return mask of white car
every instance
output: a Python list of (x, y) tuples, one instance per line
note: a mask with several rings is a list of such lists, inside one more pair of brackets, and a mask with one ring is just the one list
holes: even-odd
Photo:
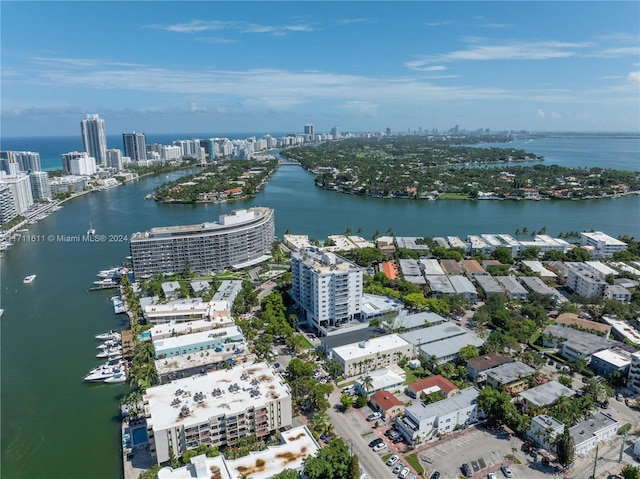
[(506, 465), (502, 465), (501, 468), (501, 470), (503, 474), (506, 478), (512, 478), (513, 476), (511, 469)]
[(393, 466), (399, 459), (400, 458), (396, 455), (393, 455), (387, 460), (386, 465), (389, 466)]
[(398, 474), (398, 478), (400, 479), (404, 479), (409, 475), (410, 471), (407, 467), (406, 467), (401, 470), (402, 471)]
[(375, 412), (366, 417), (367, 421), (373, 421), (381, 418), (381, 414), (379, 412)]
[(497, 475), (493, 473), (491, 473), (487, 475), (487, 479), (498, 479)]
[(373, 451), (376, 452), (380, 451), (386, 448), (387, 447), (385, 443), (384, 442), (378, 444), (373, 447)]

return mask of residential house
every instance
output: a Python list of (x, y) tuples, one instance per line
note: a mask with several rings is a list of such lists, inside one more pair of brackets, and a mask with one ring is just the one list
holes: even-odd
[(385, 390), (379, 390), (370, 397), (369, 402), (373, 410), (374, 409), (381, 413), (383, 420), (388, 421), (394, 419), (404, 411), (405, 404), (390, 392)]
[(407, 395), (415, 399), (419, 397), (423, 394), (427, 395), (433, 392), (437, 392), (446, 398), (451, 397), (459, 393), (459, 390), (457, 386), (447, 379), (440, 375), (435, 375), (414, 382), (407, 386)]

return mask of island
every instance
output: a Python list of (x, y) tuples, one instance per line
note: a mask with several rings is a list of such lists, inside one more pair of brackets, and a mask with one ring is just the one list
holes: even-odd
[[(640, 178), (637, 172), (598, 168), (569, 168), (556, 165), (542, 165), (543, 157), (523, 150), (511, 148), (482, 148), (472, 144), (486, 141), (485, 137), (471, 138), (459, 138), (412, 136), (359, 138), (285, 149), (281, 155), (300, 164), (316, 175), (315, 184), (322, 188), (343, 193), (388, 198), (421, 199), (486, 199), (505, 200), (582, 199), (605, 198), (637, 193), (640, 189)], [(528, 167), (519, 163), (536, 163)]]

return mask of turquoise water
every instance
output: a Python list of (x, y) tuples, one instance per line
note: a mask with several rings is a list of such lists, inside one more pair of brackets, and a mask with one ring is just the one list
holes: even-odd
[[(286, 230), (324, 240), (327, 235), (362, 228), (362, 236), (369, 237), (377, 230), (383, 234), (390, 228), (398, 235), (465, 235), (489, 232), (511, 233), (526, 226), (531, 231), (546, 226), (551, 235), (572, 230), (597, 229), (613, 235), (625, 234), (640, 237), (640, 196), (631, 196), (614, 200), (517, 202), (467, 201), (398, 201), (338, 194), (313, 187), (313, 175), (296, 166), (281, 167), (257, 197), (242, 202), (213, 205), (164, 205), (145, 200), (145, 196), (167, 179), (149, 178), (127, 185), (75, 199), (65, 204), (64, 208), (29, 229), (36, 241), (19, 241), (3, 253), (0, 263), (0, 306), (6, 310), (0, 322), (1, 400), (0, 477), (14, 479), (78, 478), (109, 479), (121, 476), (119, 400), (130, 388), (125, 384), (84, 384), (81, 378), (97, 364), (95, 334), (124, 326), (122, 315), (114, 314), (111, 301), (112, 291), (88, 291), (98, 271), (117, 265), (129, 254), (128, 242), (72, 243), (57, 240), (58, 236), (85, 234), (90, 220), (97, 234), (126, 236), (156, 226), (199, 223), (213, 219), (236, 208), (260, 205), (275, 208), (276, 234), (281, 237)], [(25, 285), (21, 280), (30, 273), (38, 275), (33, 284)], [(637, 158), (637, 152), (624, 161), (631, 166)], [(176, 179), (181, 174), (173, 173), (168, 179)]]

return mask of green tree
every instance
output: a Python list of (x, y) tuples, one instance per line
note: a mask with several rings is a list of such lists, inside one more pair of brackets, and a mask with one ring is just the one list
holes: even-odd
[(640, 467), (638, 466), (634, 466), (630, 464), (626, 464), (623, 468), (621, 472), (622, 475), (624, 479), (640, 479)]
[(341, 404), (343, 411), (345, 411), (349, 409), (353, 404), (353, 400), (351, 396), (347, 394), (342, 394), (341, 399)]
[(459, 350), (459, 356), (463, 361), (467, 361), (469, 359), (474, 358), (479, 356), (479, 352), (478, 348), (474, 345), (469, 344), (463, 347)]
[(354, 454), (351, 458), (349, 465), (349, 469), (347, 478), (350, 479), (359, 479), (360, 477), (360, 469), (358, 456)]
[(568, 466), (574, 462), (574, 453), (575, 443), (571, 435), (568, 427), (565, 427), (563, 433), (558, 435), (554, 443), (556, 450), (557, 459), (560, 464), (564, 466)]
[(298, 472), (292, 469), (284, 469), (284, 470), (277, 474), (272, 476), (272, 479), (299, 479), (300, 476), (299, 476)]
[(491, 258), (499, 261), (504, 264), (513, 264), (514, 260), (510, 249), (506, 247), (502, 246), (497, 246), (491, 253)]
[(303, 463), (304, 473), (309, 479), (343, 479), (352, 477), (349, 474), (351, 462), (351, 457), (347, 446), (341, 438), (335, 437), (327, 446), (323, 448), (314, 456), (310, 456), (305, 459)]
[(360, 379), (360, 382), (362, 387), (364, 391), (368, 393), (372, 388), (373, 386), (373, 379), (370, 375), (366, 375)]

